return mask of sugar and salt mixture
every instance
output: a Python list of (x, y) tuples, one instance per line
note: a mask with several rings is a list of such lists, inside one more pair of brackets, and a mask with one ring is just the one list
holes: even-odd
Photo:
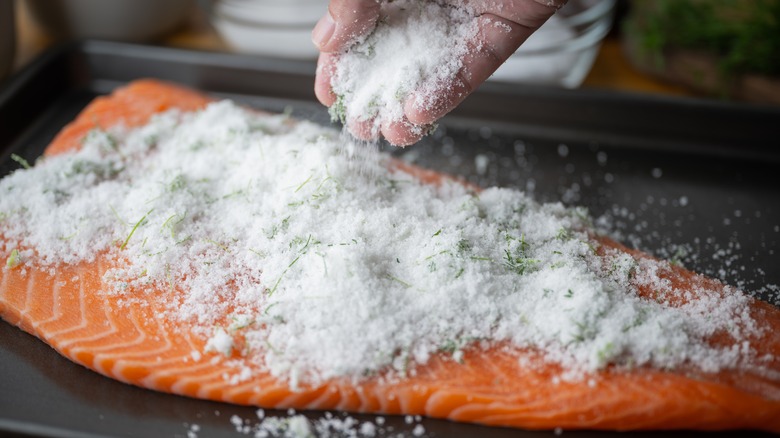
[[(432, 1), (404, 0), (382, 2), (379, 21), (373, 32), (356, 42), (347, 52), (340, 55), (332, 78), (332, 87), (338, 101), (329, 109), (333, 118), (342, 122), (349, 120), (370, 121), (371, 132), (375, 137), (383, 123), (403, 121), (405, 102), (410, 95), (414, 96), (413, 104), (423, 108), (429, 108), (436, 103), (436, 94), (450, 83), (462, 66), (462, 58), (468, 50), (466, 42), (476, 34), (477, 28), (473, 13), (464, 7), (456, 7)], [(412, 129), (423, 130), (419, 125)]]
[[(758, 331), (748, 311), (748, 298), (731, 289), (721, 292), (696, 289), (697, 299), (674, 305), (666, 298), (681, 293), (659, 276), (670, 269), (668, 264), (607, 250), (605, 255), (595, 255), (599, 245), (585, 231), (587, 217), (581, 210), (564, 208), (561, 204), (538, 204), (521, 192), (497, 187), (478, 192), (446, 180), (438, 187), (421, 183), (379, 153), (366, 159), (360, 172), (343, 152), (342, 140), (333, 130), (281, 116), (261, 116), (223, 100), (195, 113), (168, 112), (154, 117), (145, 127), (129, 130), (120, 127), (89, 133), (79, 151), (46, 158), (29, 170), (20, 169), (0, 181), (0, 226), (7, 269), (47, 268), (54, 272), (58, 263), (75, 263), (105, 254), (119, 264), (104, 276), (105, 292), (126, 301), (143, 301), (150, 291), (168, 298), (170, 307), (161, 317), (184, 322), (208, 343), (204, 351), (193, 351), (193, 360), (243, 356), (292, 385), (340, 376), (356, 378), (386, 372), (402, 377), (437, 353), (462, 362), (464, 350), (502, 341), (518, 347), (535, 346), (550, 360), (562, 364), (572, 378), (609, 365), (671, 367), (689, 363), (710, 371), (759, 363), (744, 336)], [(738, 340), (731, 346), (711, 346), (705, 339), (716, 332), (728, 332)], [(639, 286), (654, 289), (654, 299), (639, 297)], [(230, 378), (239, 382), (252, 377), (246, 368)]]

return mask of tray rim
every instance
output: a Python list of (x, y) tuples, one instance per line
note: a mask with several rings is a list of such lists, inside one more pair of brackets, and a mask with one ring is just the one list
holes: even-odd
[[(628, 95), (630, 101), (636, 104), (682, 105), (716, 111), (765, 112), (780, 116), (780, 109), (772, 108), (757, 108), (753, 105), (747, 105), (705, 101), (694, 99), (671, 98), (667, 96), (648, 96), (619, 92), (606, 92), (598, 90), (580, 90), (576, 91), (538, 87), (516, 89), (504, 84), (485, 84), (485, 90), (476, 92), (479, 99), (487, 99), (495, 94), (510, 93), (515, 99), (519, 95), (562, 100), (573, 99), (590, 100), (601, 100), (625, 105), (624, 96)], [(17, 95), (53, 63), (71, 61), (73, 57), (87, 57), (93, 54), (101, 54), (119, 49), (130, 49), (142, 55), (152, 50), (156, 58), (169, 59), (169, 55), (177, 54), (189, 58), (200, 56), (203, 52), (97, 41), (81, 41), (63, 45), (49, 50), (24, 69), (13, 76), (0, 90), (0, 110)], [(204, 53), (216, 56), (214, 63), (225, 61), (229, 67), (259, 69), (266, 65), (277, 73), (298, 75), (302, 77), (309, 77), (309, 73), (304, 70), (312, 64), (264, 59), (256, 59), (238, 55)], [(90, 89), (99, 86), (112, 86), (113, 82), (95, 83), (104, 79), (87, 77), (75, 80), (69, 84)], [(469, 107), (463, 112), (458, 112), (449, 118), (454, 123), (462, 119), (475, 119), (468, 114), (476, 110)], [(34, 430), (22, 428), (10, 432), (44, 433), (43, 430)], [(0, 432), (8, 425), (0, 419)], [(207, 88), (206, 92), (219, 92)], [(502, 123), (512, 123), (506, 120)]]
[[(451, 113), (442, 119), (443, 124), (461, 125), (465, 119), (510, 125), (533, 136), (570, 141), (586, 136), (607, 144), (629, 148), (655, 149), (673, 153), (720, 156), (724, 158), (766, 161), (780, 164), (780, 151), (769, 127), (780, 122), (780, 106), (739, 102), (727, 102), (700, 98), (646, 94), (618, 90), (586, 89), (573, 90), (547, 86), (486, 82)], [(94, 40), (78, 40), (52, 47), (0, 85), (0, 116), (30, 89), (38, 77), (57, 64), (67, 70), (51, 92), (55, 93), (74, 88), (108, 89), (138, 77), (152, 77), (182, 83), (209, 93), (252, 95), (259, 89), (254, 84), (214, 79), (221, 74), (239, 73), (245, 79), (255, 74), (277, 75), (294, 84), (278, 91), (280, 98), (316, 102), (313, 91), (314, 62)], [(104, 64), (123, 59), (147, 62), (151, 74), (130, 77), (109, 69)], [(211, 77), (192, 75), (184, 81), (169, 78), (160, 73), (170, 66), (215, 69)], [(527, 108), (509, 108), (501, 106), (516, 101), (528, 102)], [(16, 138), (23, 127), (17, 127)]]

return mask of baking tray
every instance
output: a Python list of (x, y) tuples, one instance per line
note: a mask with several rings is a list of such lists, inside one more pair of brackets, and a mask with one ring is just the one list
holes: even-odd
[[(405, 160), (461, 176), (477, 184), (516, 187), (529, 191), (539, 200), (586, 206), (597, 221), (627, 243), (658, 255), (680, 258), (686, 266), (736, 285), (776, 304), (777, 290), (763, 286), (780, 282), (780, 141), (777, 137), (780, 109), (696, 100), (662, 98), (601, 91), (572, 91), (550, 88), (488, 83), (443, 121), (435, 134), (414, 147), (403, 149), (385, 148)], [(327, 113), (315, 100), (312, 89), (314, 64), (310, 63), (94, 41), (83, 41), (56, 48), (6, 82), (0, 90), (0, 171), (3, 176), (19, 166), (9, 158), (12, 152), (33, 161), (63, 125), (72, 119), (91, 99), (131, 80), (148, 76), (168, 80), (271, 111), (291, 110), (295, 116), (328, 123)], [(196, 423), (199, 437), (243, 436), (229, 420), (233, 416), (256, 424), (255, 409), (158, 393), (112, 381), (66, 360), (42, 342), (5, 323), (0, 323), (0, 436), (111, 437), (186, 436)], [(463, 436), (499, 437), (550, 436), (553, 432), (532, 432), (423, 419), (427, 435), (440, 437)], [(412, 427), (401, 417), (388, 417), (383, 436), (412, 435)], [(638, 433), (642, 436), (691, 436), (687, 431)], [(564, 437), (603, 436), (601, 432), (564, 431)], [(351, 415), (359, 420), (374, 420), (376, 416)], [(325, 414), (305, 412), (313, 420)], [(700, 435), (746, 435), (726, 432)], [(268, 412), (283, 417), (286, 412)]]

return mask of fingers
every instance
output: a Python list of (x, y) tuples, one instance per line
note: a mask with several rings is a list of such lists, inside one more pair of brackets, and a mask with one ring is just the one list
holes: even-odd
[(413, 144), (420, 140), (423, 136), (426, 130), (423, 127), (415, 125), (410, 122), (405, 117), (401, 120), (393, 121), (386, 121), (382, 124), (381, 131), (385, 139), (391, 144), (397, 146), (405, 146)]
[(345, 49), (360, 37), (365, 35), (373, 29), (379, 16), (380, 6), (378, 0), (330, 0), (328, 11), (319, 21), (312, 32), (312, 40), (321, 52), (337, 52)]
[(429, 124), (446, 114), (458, 105), (514, 53), (521, 44), (566, 2), (566, 0), (466, 0), (466, 4), (482, 14), (477, 18), (478, 31), (474, 39), (468, 43), (468, 51), (463, 60), (463, 66), (451, 83), (438, 89), (427, 98), (418, 94), (410, 97), (405, 103), (405, 112), (409, 120), (415, 124)]
[[(426, 127), (450, 111), (459, 104), (513, 54), (518, 47), (559, 8), (565, 4), (566, 0), (461, 0), (481, 14), (477, 18), (477, 32), (474, 38), (467, 42), (467, 53), (463, 59), (463, 66), (450, 84), (424, 84), (425, 93), (419, 91), (408, 97), (404, 104), (405, 117), (399, 121), (388, 121), (377, 127), (375, 121), (347, 121), (348, 128), (357, 138), (372, 139), (380, 133), (391, 143), (397, 145), (407, 145), (415, 142), (423, 136)], [(331, 0), (328, 14), (322, 18), (313, 31), (312, 38), (321, 51), (315, 83), (315, 93), (322, 104), (330, 106), (337, 100), (331, 88), (331, 82), (335, 69), (335, 52), (344, 50), (357, 39), (371, 31), (377, 23), (380, 7), (378, 0)]]
[(366, 141), (373, 141), (378, 139), (379, 135), (379, 131), (375, 125), (376, 120), (373, 118), (364, 120), (348, 119), (346, 123), (347, 128), (349, 131), (355, 138)]
[(520, 25), (534, 29), (538, 28), (557, 10), (566, 4), (566, 0), (466, 0), (466, 2), (473, 10), (477, 11), (481, 14), (489, 13), (506, 19)]
[(330, 53), (320, 53), (318, 60), (316, 72), (314, 89), (317, 99), (324, 105), (328, 107), (332, 106), (336, 100), (336, 95), (333, 91), (331, 86), (332, 78), (335, 73), (337, 55)]
[(416, 94), (407, 99), (404, 106), (405, 113), (410, 121), (415, 124), (430, 124), (450, 111), (461, 102), (496, 70), (528, 37), (535, 29), (521, 25), (493, 14), (483, 14), (477, 18), (478, 30), (473, 40), (467, 43), (468, 50), (463, 59), (463, 66), (456, 76), (451, 84), (446, 84), (435, 90), (426, 92), (426, 97)]

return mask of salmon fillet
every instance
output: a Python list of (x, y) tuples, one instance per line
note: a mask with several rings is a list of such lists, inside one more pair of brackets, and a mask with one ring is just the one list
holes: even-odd
[[(317, 385), (302, 384), (294, 389), (236, 353), (229, 361), (195, 360), (192, 351), (203, 351), (207, 339), (192, 333), (187, 327), (155, 316), (167, 309), (160, 294), (147, 293), (144, 305), (135, 301), (121, 302), (111, 295), (94, 293), (103, 287), (103, 276), (115, 263), (100, 255), (92, 262), (59, 266), (55, 269), (5, 267), (0, 270), (0, 317), (35, 336), (72, 361), (111, 378), (140, 387), (197, 398), (270, 408), (287, 408), (418, 415), (464, 422), (532, 429), (591, 429), (614, 430), (662, 429), (758, 429), (780, 433), (780, 310), (769, 304), (752, 299), (749, 311), (763, 330), (748, 341), (759, 356), (769, 357), (765, 371), (729, 370), (712, 373), (689, 367), (663, 371), (646, 367), (630, 369), (608, 367), (583, 380), (557, 380), (561, 367), (544, 360), (542, 352), (503, 344), (466, 348), (461, 364), (441, 353), (403, 379), (385, 379), (379, 376), (360, 379), (334, 378)], [(158, 81), (144, 80), (133, 83), (91, 103), (74, 122), (65, 127), (46, 150), (48, 156), (78, 148), (83, 137), (95, 127), (107, 127), (119, 123), (132, 127), (144, 125), (153, 115), (171, 108), (190, 111), (205, 107), (211, 100), (196, 92)], [(661, 276), (677, 289), (690, 292), (674, 298), (680, 302), (695, 300), (697, 289), (723, 290), (723, 284), (671, 265)], [(651, 258), (600, 236), (601, 253), (612, 250), (628, 253), (638, 260)], [(230, 379), (236, 372), (235, 360), (253, 371), (251, 380)], [(427, 182), (435, 183), (442, 177), (429, 171), (411, 169)], [(728, 335), (714, 334), (711, 343), (729, 343)], [(640, 294), (651, 298), (653, 290), (639, 287)]]

